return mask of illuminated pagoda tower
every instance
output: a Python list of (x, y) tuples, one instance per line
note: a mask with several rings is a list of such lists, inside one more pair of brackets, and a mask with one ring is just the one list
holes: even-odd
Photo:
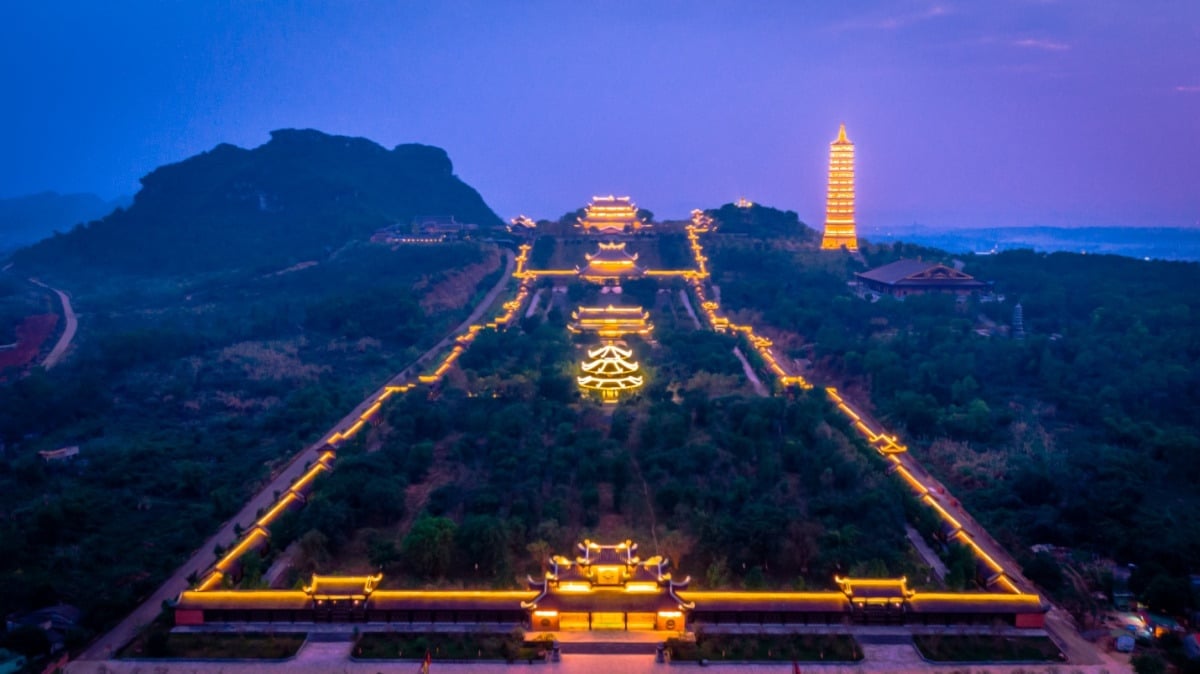
[(601, 241), (597, 252), (585, 255), (587, 262), (582, 268), (576, 268), (581, 278), (592, 282), (603, 283), (610, 281), (617, 282), (621, 278), (638, 277), (645, 271), (637, 264), (638, 254), (626, 251), (626, 242), (616, 242), (608, 243)]
[(587, 360), (580, 365), (584, 375), (577, 377), (578, 386), (583, 390), (598, 392), (603, 403), (610, 404), (616, 403), (620, 395), (640, 388), (644, 382), (644, 377), (637, 373), (641, 370), (638, 361), (632, 360), (633, 350), (610, 343), (595, 349), (588, 349)]
[(616, 234), (630, 232), (635, 232), (648, 225), (638, 217), (638, 209), (629, 197), (594, 196), (586, 208), (585, 216), (577, 219), (577, 227), (581, 227), (586, 232), (595, 232), (603, 234)]
[(822, 250), (837, 250), (843, 247), (850, 251), (858, 251), (855, 220), (854, 156), (854, 144), (847, 139), (844, 123), (839, 127), (838, 138), (831, 144), (828, 184), (826, 218), (821, 246)]

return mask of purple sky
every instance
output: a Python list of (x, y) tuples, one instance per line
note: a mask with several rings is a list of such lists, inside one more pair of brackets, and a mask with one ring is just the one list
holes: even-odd
[(520, 2), (513, 0), (385, 2), (25, 2), (0, 4), (0, 197), (46, 190), (95, 192), (105, 197), (132, 193), (147, 171), (226, 142), (256, 147), (277, 127), (305, 127), (370, 138), (381, 143), (420, 142), (446, 147), (460, 176), (477, 188), (501, 216), (555, 217), (599, 193), (627, 194), (660, 216), (682, 216), (693, 207), (715, 205), (741, 197), (796, 211), (810, 224), (821, 225), (828, 144), (843, 121), (858, 149), (859, 225), (865, 232), (914, 222), (947, 226), (1045, 225), (1200, 225), (1200, 0), (1051, 0), (867, 2)]

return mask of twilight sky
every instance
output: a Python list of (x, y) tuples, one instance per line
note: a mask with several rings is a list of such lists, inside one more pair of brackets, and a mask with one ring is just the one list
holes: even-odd
[(821, 225), (828, 144), (843, 121), (858, 149), (859, 225), (865, 232), (914, 223), (962, 227), (1035, 224), (1200, 226), (1200, 0), (1016, 0), (599, 2), (490, 0), (385, 2), (171, 1), (64, 2), (21, 0), (0, 4), (0, 198), (46, 190), (95, 192), (107, 198), (136, 191), (140, 175), (227, 141), (248, 148), (264, 143), (273, 128), (302, 127), (370, 138), (384, 145), (418, 141), (446, 148), (458, 172), (502, 216), (556, 217), (598, 193), (628, 194), (662, 218), (744, 197), (799, 213), (809, 224)]

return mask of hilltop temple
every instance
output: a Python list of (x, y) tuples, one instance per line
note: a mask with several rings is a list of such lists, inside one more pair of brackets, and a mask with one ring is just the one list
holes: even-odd
[(597, 252), (584, 255), (587, 261), (584, 266), (576, 268), (578, 275), (585, 280), (597, 283), (615, 282), (622, 278), (629, 278), (641, 276), (644, 272), (643, 268), (637, 265), (638, 254), (626, 251), (626, 242), (616, 242), (608, 243), (601, 241)]
[(585, 215), (577, 219), (577, 226), (590, 233), (613, 234), (637, 232), (648, 225), (639, 218), (637, 206), (628, 197), (594, 196), (586, 208)]
[(836, 141), (831, 143), (826, 218), (821, 246), (822, 250), (836, 250), (844, 248), (850, 251), (858, 251), (855, 220), (854, 156), (854, 144), (846, 137), (845, 124), (841, 124)]
[(653, 329), (648, 313), (643, 307), (617, 307), (610, 305), (606, 307), (579, 307), (572, 315), (572, 322), (567, 325), (569, 331), (576, 334), (592, 333), (606, 339), (615, 339), (627, 334), (637, 334), (644, 337), (649, 335)]
[(586, 390), (599, 392), (602, 402), (608, 404), (616, 403), (620, 395), (640, 388), (644, 383), (644, 377), (638, 373), (641, 367), (633, 358), (633, 350), (609, 343), (596, 349), (587, 350), (587, 359), (581, 365), (582, 375), (576, 379), (580, 388)]

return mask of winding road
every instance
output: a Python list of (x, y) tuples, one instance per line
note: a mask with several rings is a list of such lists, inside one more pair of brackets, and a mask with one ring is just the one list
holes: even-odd
[(69, 298), (66, 293), (61, 290), (52, 287), (36, 279), (30, 278), (29, 280), (36, 285), (50, 290), (57, 294), (61, 304), (65, 322), (65, 328), (58, 341), (42, 363), (44, 369), (49, 370), (59, 363), (65, 354), (77, 331), (78, 321)]

